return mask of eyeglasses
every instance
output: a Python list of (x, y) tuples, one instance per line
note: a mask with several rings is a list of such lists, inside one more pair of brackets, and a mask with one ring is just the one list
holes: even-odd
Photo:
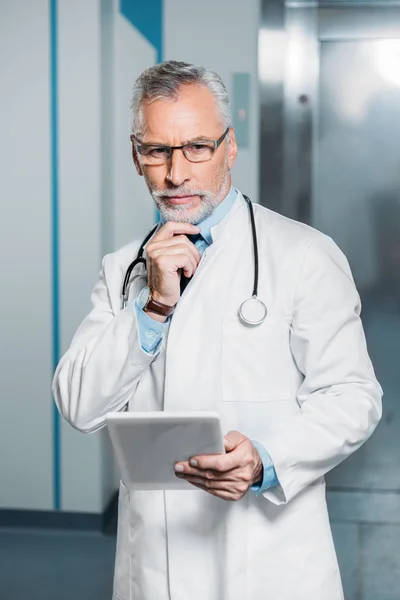
[(195, 141), (179, 146), (172, 146), (149, 144), (145, 144), (141, 142), (132, 134), (130, 137), (131, 141), (134, 143), (139, 154), (144, 157), (144, 163), (150, 165), (158, 165), (166, 163), (171, 159), (173, 151), (178, 149), (182, 150), (185, 157), (188, 161), (195, 163), (203, 162), (211, 160), (216, 150), (225, 138), (230, 128), (227, 128), (218, 140), (207, 140)]

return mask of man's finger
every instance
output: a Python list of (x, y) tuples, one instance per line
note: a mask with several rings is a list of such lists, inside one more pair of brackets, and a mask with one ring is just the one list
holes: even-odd
[(223, 479), (219, 480), (205, 479), (201, 477), (197, 476), (185, 476), (185, 480), (191, 483), (199, 485), (208, 490), (212, 489), (215, 490), (224, 490), (227, 492), (232, 492), (232, 487), (236, 485), (236, 482), (231, 481)]
[[(166, 257), (179, 255), (180, 256), (187, 256), (186, 262), (190, 262), (195, 272), (200, 261), (200, 254), (195, 246), (192, 244), (193, 249), (187, 246), (183, 243), (177, 243), (170, 245), (160, 246), (152, 249), (148, 256), (149, 265), (151, 269), (151, 264), (156, 264), (161, 260), (166, 262), (167, 261)], [(167, 242), (163, 242), (163, 244), (167, 244)]]
[(237, 460), (232, 454), (224, 454), (220, 455), (201, 455), (194, 457), (189, 461), (176, 463), (184, 468), (181, 472), (195, 474), (200, 470), (201, 471), (209, 470), (219, 472), (224, 472), (232, 470), (238, 465), (236, 464)]
[(246, 440), (248, 438), (238, 431), (232, 430), (227, 433), (224, 437), (225, 449), (228, 452), (230, 452), (240, 444)]
[(235, 482), (241, 476), (241, 472), (236, 468), (227, 471), (205, 470), (189, 466), (191, 465), (188, 462), (184, 463), (177, 463), (183, 466), (184, 471), (176, 471), (176, 476), (187, 478), (188, 476), (193, 477), (198, 477), (203, 480), (220, 481), (226, 481)]
[[(185, 253), (186, 249), (178, 245), (154, 251), (153, 252), (151, 257), (154, 264), (158, 261), (162, 260), (164, 266), (167, 262), (167, 257), (172, 257), (171, 262), (175, 264), (178, 268), (186, 268), (190, 265), (194, 273), (197, 269), (198, 263), (197, 258), (190, 252), (187, 254)], [(160, 262), (157, 263), (160, 265)]]
[(200, 253), (194, 244), (188, 239), (186, 235), (176, 237), (175, 236), (165, 240), (157, 241), (152, 240), (149, 244), (146, 249), (148, 255), (154, 258), (158, 256), (161, 249), (161, 253), (165, 252), (167, 249), (175, 247), (184, 244), (186, 249), (192, 253), (194, 257), (198, 259), (198, 263), (200, 259)]
[(165, 240), (170, 238), (177, 234), (195, 234), (200, 232), (200, 227), (187, 223), (181, 223), (169, 221), (156, 233), (152, 239), (153, 242), (158, 241)]
[(229, 431), (224, 438), (225, 448), (228, 454), (216, 455), (204, 455), (193, 457), (189, 460), (190, 465), (203, 470), (209, 469), (222, 472), (233, 469), (239, 466), (238, 458), (233, 452), (235, 448), (248, 439), (241, 433), (237, 431)]
[(233, 493), (229, 491), (210, 488), (207, 488), (200, 483), (190, 482), (193, 486), (220, 499), (227, 501), (236, 501), (240, 499), (241, 495), (237, 493)]

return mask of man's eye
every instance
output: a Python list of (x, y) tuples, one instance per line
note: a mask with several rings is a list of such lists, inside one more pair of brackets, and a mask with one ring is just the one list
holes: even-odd
[(208, 146), (205, 144), (192, 144), (187, 146), (186, 147), (188, 152), (193, 153), (200, 154), (209, 150), (209, 146)]
[(152, 147), (154, 148), (149, 148), (148, 154), (149, 154), (154, 157), (158, 157), (168, 155), (169, 153), (169, 149), (166, 147), (158, 147), (156, 148)]

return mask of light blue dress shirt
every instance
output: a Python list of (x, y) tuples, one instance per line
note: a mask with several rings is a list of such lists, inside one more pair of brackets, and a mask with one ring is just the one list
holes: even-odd
[[(166, 321), (162, 323), (154, 320), (144, 312), (135, 299), (134, 306), (136, 312), (142, 349), (148, 353), (155, 353), (164, 336), (167, 334), (170, 324), (171, 319), (169, 316)], [(198, 224), (202, 238), (196, 241), (195, 245), (201, 256), (206, 248), (211, 245), (213, 241), (210, 229), (222, 220), (232, 207), (237, 197), (237, 190), (232, 187), (224, 200), (216, 207), (211, 215)], [(258, 496), (268, 489), (279, 484), (273, 464), (269, 455), (265, 448), (259, 442), (251, 441), (259, 453), (263, 464), (263, 478), (261, 483), (250, 488)], [(164, 225), (165, 221), (161, 217), (161, 221)]]

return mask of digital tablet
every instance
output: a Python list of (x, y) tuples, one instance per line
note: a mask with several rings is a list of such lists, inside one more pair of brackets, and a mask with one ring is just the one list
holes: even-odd
[(157, 412), (115, 412), (106, 414), (106, 420), (111, 440), (124, 484), (131, 490), (192, 490), (197, 489), (186, 481), (175, 477), (175, 462), (186, 461), (195, 456), (203, 454), (225, 454), (224, 442), (218, 412)]

